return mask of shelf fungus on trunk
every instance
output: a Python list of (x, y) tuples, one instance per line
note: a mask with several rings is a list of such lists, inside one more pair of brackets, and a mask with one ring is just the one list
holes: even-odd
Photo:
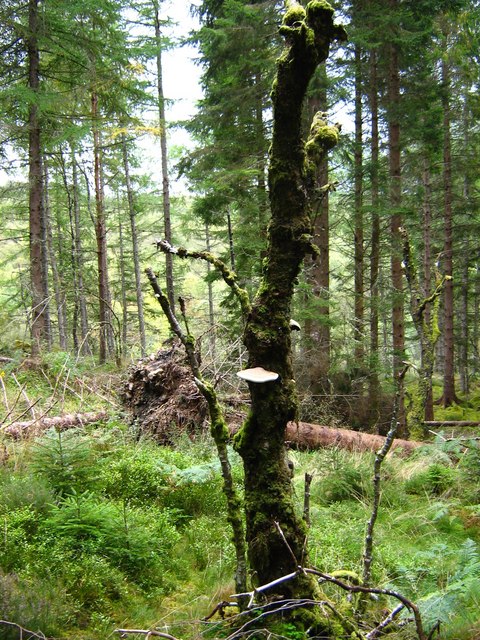
[(248, 382), (257, 383), (264, 383), (274, 381), (279, 378), (279, 374), (275, 372), (266, 370), (262, 367), (254, 367), (237, 372), (237, 376), (242, 379)]

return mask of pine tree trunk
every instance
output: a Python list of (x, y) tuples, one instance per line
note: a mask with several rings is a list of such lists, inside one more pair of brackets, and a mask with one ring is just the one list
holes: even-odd
[(59, 343), (60, 349), (66, 351), (68, 347), (67, 334), (66, 300), (65, 293), (59, 271), (53, 243), (53, 236), (50, 217), (50, 208), (48, 182), (48, 166), (44, 159), (44, 210), (47, 240), (47, 247), (50, 265), (52, 273), (54, 293), (56, 305)]
[(82, 355), (91, 355), (91, 351), (89, 341), (89, 325), (83, 276), (84, 268), (84, 260), (81, 236), (80, 211), (79, 190), (77, 164), (74, 147), (72, 146), (71, 151), (72, 173), (72, 196), (73, 218), (73, 241), (74, 245), (73, 249), (75, 269), (77, 278), (76, 296), (80, 313), (80, 334), (81, 340), (79, 349)]
[(142, 281), (140, 263), (138, 237), (136, 222), (136, 213), (134, 203), (134, 196), (130, 176), (130, 169), (125, 135), (122, 140), (123, 159), (125, 178), (125, 184), (127, 192), (127, 198), (131, 231), (136, 293), (139, 333), (142, 358), (146, 353), (146, 340), (143, 302)]
[[(212, 282), (210, 277), (211, 273), (211, 265), (207, 261), (207, 276), (208, 298), (209, 320), (209, 341), (212, 361), (215, 362), (216, 352), (216, 341), (215, 318), (214, 310), (213, 289)], [(207, 252), (211, 252), (210, 232), (208, 223), (205, 221), (205, 239)]]
[(363, 146), (362, 123), (362, 53), (360, 47), (356, 44), (355, 49), (355, 136), (354, 159), (354, 186), (355, 204), (354, 239), (354, 330), (355, 349), (354, 353), (355, 367), (362, 371), (364, 358), (364, 234), (363, 211)]
[[(296, 562), (305, 560), (305, 525), (295, 512), (290, 473), (286, 458), (285, 433), (288, 422), (296, 419), (297, 407), (295, 384), (293, 378), (290, 329), (290, 312), (295, 283), (304, 257), (314, 251), (312, 222), (306, 195), (308, 183), (314, 179), (316, 162), (338, 141), (338, 130), (318, 118), (305, 147), (302, 138), (302, 107), (308, 84), (318, 64), (327, 58), (330, 41), (344, 32), (332, 25), (333, 10), (317, 12), (318, 3), (311, 2), (307, 5), (308, 19), (304, 23), (305, 11), (298, 5), (287, 11), (281, 31), (286, 37), (288, 45), (278, 62), (276, 81), (272, 92), (274, 125), (269, 168), (269, 192), (271, 211), (267, 253), (264, 261), (263, 278), (245, 327), (244, 341), (249, 353), (248, 367), (260, 367), (278, 374), (277, 381), (262, 383), (250, 382), (251, 408), (250, 415), (235, 438), (235, 445), (243, 459), (245, 475), (245, 504), (248, 551), (252, 572), (260, 585), (296, 570)], [(280, 586), (285, 597), (314, 597), (316, 584), (303, 575)], [(293, 26), (288, 24), (289, 14), (297, 11), (301, 19), (292, 19)], [(291, 552), (278, 532), (283, 532)], [(315, 37), (312, 29), (315, 24)]]
[[(155, 34), (156, 50), (157, 84), (161, 153), (162, 184), (164, 223), (164, 233), (166, 241), (172, 244), (171, 212), (170, 201), (170, 195), (168, 171), (167, 138), (165, 110), (165, 102), (163, 88), (162, 51), (161, 28), (159, 14), (159, 4), (157, 0), (152, 0), (154, 11)], [(166, 254), (165, 258), (166, 262), (166, 284), (167, 296), (171, 308), (174, 313), (175, 310), (175, 297), (173, 273), (173, 260), (172, 255)]]
[[(424, 251), (423, 256), (423, 293), (425, 299), (430, 295), (432, 283), (431, 266), (432, 262), (431, 249), (431, 195), (430, 168), (428, 160), (424, 159), (423, 182), (424, 193), (423, 208), (423, 222), (422, 226)], [(432, 380), (435, 351), (431, 355), (431, 371), (429, 363), (430, 356), (425, 353), (421, 342), (421, 366), (424, 371), (430, 370), (430, 377), (426, 382), (426, 388), (424, 414), (423, 419), (431, 422), (434, 418)], [(427, 304), (424, 314), (424, 321), (428, 327), (431, 322), (431, 311), (430, 304)]]
[[(393, 365), (393, 373), (396, 378), (404, 367), (403, 363), (405, 359), (404, 308), (401, 238), (400, 231), (402, 223), (401, 209), (401, 166), (400, 125), (398, 117), (398, 110), (400, 102), (400, 81), (398, 57), (398, 45), (394, 42), (390, 42), (389, 50), (388, 101), (389, 101), (388, 130), (389, 164), (391, 217), (390, 227), (392, 247), (391, 256), (391, 275), (393, 292), (392, 309)], [(403, 391), (399, 394), (398, 411), (399, 435), (403, 434), (405, 427), (405, 415), (404, 396)], [(390, 0), (389, 4), (393, 14), (397, 9), (398, 0)]]
[[(466, 230), (462, 258), (460, 301), (460, 334), (459, 357), (460, 389), (463, 394), (468, 395), (470, 389), (469, 378), (469, 339), (470, 335), (468, 318), (469, 312), (469, 295), (470, 281), (469, 272), (471, 247), (469, 237), (469, 229)], [(464, 149), (470, 149), (469, 120), (468, 97), (466, 93), (464, 97), (463, 116), (463, 126), (464, 130), (463, 141)], [(463, 187), (463, 194), (465, 211), (469, 214), (472, 212), (471, 201), (471, 189), (469, 168), (466, 166)]]
[(377, 419), (380, 396), (379, 369), (379, 275), (380, 253), (379, 180), (379, 115), (377, 65), (377, 56), (375, 51), (370, 52), (370, 78), (369, 97), (371, 117), (371, 199), (372, 211), (371, 234), (370, 267), (370, 355), (369, 389), (368, 393), (370, 412), (373, 419)]
[(443, 133), (444, 137), (443, 150), (444, 213), (444, 275), (450, 278), (445, 282), (444, 301), (444, 324), (443, 328), (444, 342), (444, 366), (443, 395), (440, 403), (445, 407), (452, 405), (456, 400), (454, 376), (454, 329), (453, 270), (453, 222), (452, 199), (452, 170), (450, 124), (450, 101), (449, 97), (450, 85), (450, 70), (447, 61), (442, 57), (442, 79)]
[(36, 101), (40, 85), (40, 57), (38, 45), (39, 17), (39, 0), (28, 0), (29, 18), (27, 47), (28, 63), (28, 86), (33, 95), (29, 108), (29, 233), (30, 259), (30, 273), (32, 304), (31, 321), (32, 357), (39, 354), (43, 344), (49, 344), (49, 310), (48, 285), (45, 279), (46, 250), (45, 241), (45, 226), (43, 204), (43, 185), (41, 131), (39, 119), (39, 109)]
[[(328, 190), (321, 193), (318, 201), (314, 227), (315, 244), (318, 248), (318, 253), (312, 257), (311, 264), (308, 270), (308, 276), (311, 283), (313, 295), (320, 302), (316, 308), (316, 315), (319, 319), (309, 319), (305, 325), (305, 329), (307, 345), (310, 351), (309, 357), (313, 363), (310, 369), (308, 387), (313, 394), (326, 392), (329, 388), (328, 378), (330, 366), (330, 350), (331, 344), (329, 316), (330, 264), (330, 232), (329, 209), (329, 197)], [(323, 63), (318, 70), (318, 77), (319, 83), (315, 88), (315, 92), (308, 102), (308, 112), (310, 121), (317, 111), (327, 112), (327, 87), (326, 68)], [(327, 185), (329, 177), (328, 159), (324, 156), (319, 163), (317, 170), (316, 181), (319, 188)]]
[(102, 171), (100, 134), (98, 126), (98, 97), (94, 91), (91, 95), (93, 138), (95, 197), (96, 210), (95, 225), (95, 231), (97, 247), (99, 313), (99, 363), (104, 364), (107, 360), (107, 355), (109, 351), (108, 336), (112, 330), (109, 303), (110, 297), (108, 279), (106, 224)]
[[(121, 353), (124, 357), (127, 352), (128, 318), (128, 313), (127, 290), (126, 284), (125, 263), (124, 241), (123, 236), (123, 226), (120, 219), (118, 227), (119, 239), (119, 260), (120, 282), (121, 295), (122, 317), (121, 342)], [(118, 206), (119, 218), (120, 216), (120, 207)]]
[(231, 213), (229, 208), (227, 208), (227, 230), (228, 234), (229, 250), (230, 264), (232, 271), (236, 272), (236, 261), (234, 241), (232, 223)]

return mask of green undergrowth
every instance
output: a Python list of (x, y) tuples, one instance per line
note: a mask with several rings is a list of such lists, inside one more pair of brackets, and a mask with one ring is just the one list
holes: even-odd
[[(53, 430), (30, 442), (3, 440), (6, 454), (0, 470), (0, 619), (12, 620), (31, 630), (40, 630), (48, 637), (69, 640), (97, 640), (112, 637), (115, 627), (146, 628), (155, 626), (181, 638), (218, 637), (230, 633), (213, 620), (207, 624), (197, 622), (233, 592), (234, 553), (221, 490), (221, 478), (212, 443), (207, 439), (194, 442), (184, 438), (174, 447), (159, 447), (114, 419), (105, 427), (59, 433)], [(440, 620), (443, 639), (460, 640), (474, 637), (480, 618), (480, 501), (479, 481), (480, 455), (474, 442), (468, 449), (441, 441), (406, 458), (394, 453), (384, 462), (381, 507), (375, 533), (373, 580), (375, 585), (399, 591), (419, 604), (428, 629)], [(303, 508), (304, 472), (313, 473), (309, 536), (311, 565), (326, 573), (345, 570), (360, 574), (365, 524), (371, 512), (373, 455), (330, 449), (307, 453), (289, 452), (294, 466), (294, 486), (299, 512)], [(372, 624), (397, 602), (382, 598), (368, 604)], [(346, 613), (354, 608), (335, 587), (322, 585), (329, 597)], [(232, 454), (235, 481), (240, 488), (242, 475), (239, 459)], [(17, 630), (0, 627), (0, 639), (19, 638)], [(413, 637), (408, 626), (389, 635), (394, 638)], [(296, 639), (296, 630), (284, 628), (280, 635)]]

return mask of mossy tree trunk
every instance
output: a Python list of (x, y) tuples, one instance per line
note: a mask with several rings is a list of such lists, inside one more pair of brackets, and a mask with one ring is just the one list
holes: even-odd
[(428, 402), (431, 401), (432, 379), (435, 361), (435, 346), (440, 334), (438, 326), (439, 299), (448, 277), (441, 280), (437, 273), (436, 284), (434, 291), (426, 290), (427, 284), (425, 282), (425, 291), (422, 292), (419, 282), (409, 240), (406, 232), (402, 229), (403, 241), (403, 261), (410, 294), (410, 310), (412, 319), (415, 326), (420, 343), (421, 355), (421, 365), (418, 371), (418, 379), (417, 388), (406, 416), (408, 434), (414, 439), (419, 440), (428, 436), (428, 431), (425, 426), (425, 415)]
[[(273, 139), (270, 153), (269, 176), (269, 192), (271, 211), (267, 252), (263, 267), (263, 278), (246, 322), (244, 341), (248, 350), (250, 367), (261, 367), (279, 374), (278, 381), (263, 383), (250, 383), (251, 412), (235, 440), (235, 446), (243, 459), (245, 474), (245, 504), (248, 551), (251, 569), (258, 584), (265, 584), (296, 569), (294, 555), (298, 562), (305, 562), (305, 525), (295, 511), (292, 497), (291, 474), (287, 461), (284, 441), (287, 423), (297, 417), (297, 400), (292, 368), (290, 325), (290, 308), (296, 282), (305, 255), (314, 253), (312, 221), (309, 208), (308, 192), (314, 188), (315, 168), (330, 148), (337, 144), (339, 131), (337, 127), (328, 126), (322, 113), (315, 116), (308, 141), (304, 142), (301, 136), (302, 105), (309, 82), (318, 64), (327, 58), (331, 41), (345, 36), (343, 29), (333, 24), (333, 9), (324, 0), (308, 2), (306, 9), (295, 3), (286, 12), (280, 31), (286, 40), (286, 48), (278, 62), (277, 73), (272, 94), (274, 114)], [(278, 588), (285, 597), (311, 597), (314, 593), (314, 583), (305, 578), (284, 583)], [(291, 552), (279, 532), (277, 522), (286, 539)]]

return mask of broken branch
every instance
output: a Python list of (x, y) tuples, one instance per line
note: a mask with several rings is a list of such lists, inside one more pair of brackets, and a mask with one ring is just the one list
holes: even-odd
[(243, 315), (246, 317), (251, 309), (251, 305), (248, 292), (237, 284), (237, 277), (235, 273), (227, 267), (225, 263), (208, 251), (189, 251), (182, 247), (176, 248), (171, 245), (165, 240), (159, 240), (156, 244), (159, 249), (164, 253), (178, 255), (178, 257), (185, 259), (185, 258), (200, 259), (205, 261), (214, 267), (221, 275), (226, 284), (230, 287), (240, 303)]

